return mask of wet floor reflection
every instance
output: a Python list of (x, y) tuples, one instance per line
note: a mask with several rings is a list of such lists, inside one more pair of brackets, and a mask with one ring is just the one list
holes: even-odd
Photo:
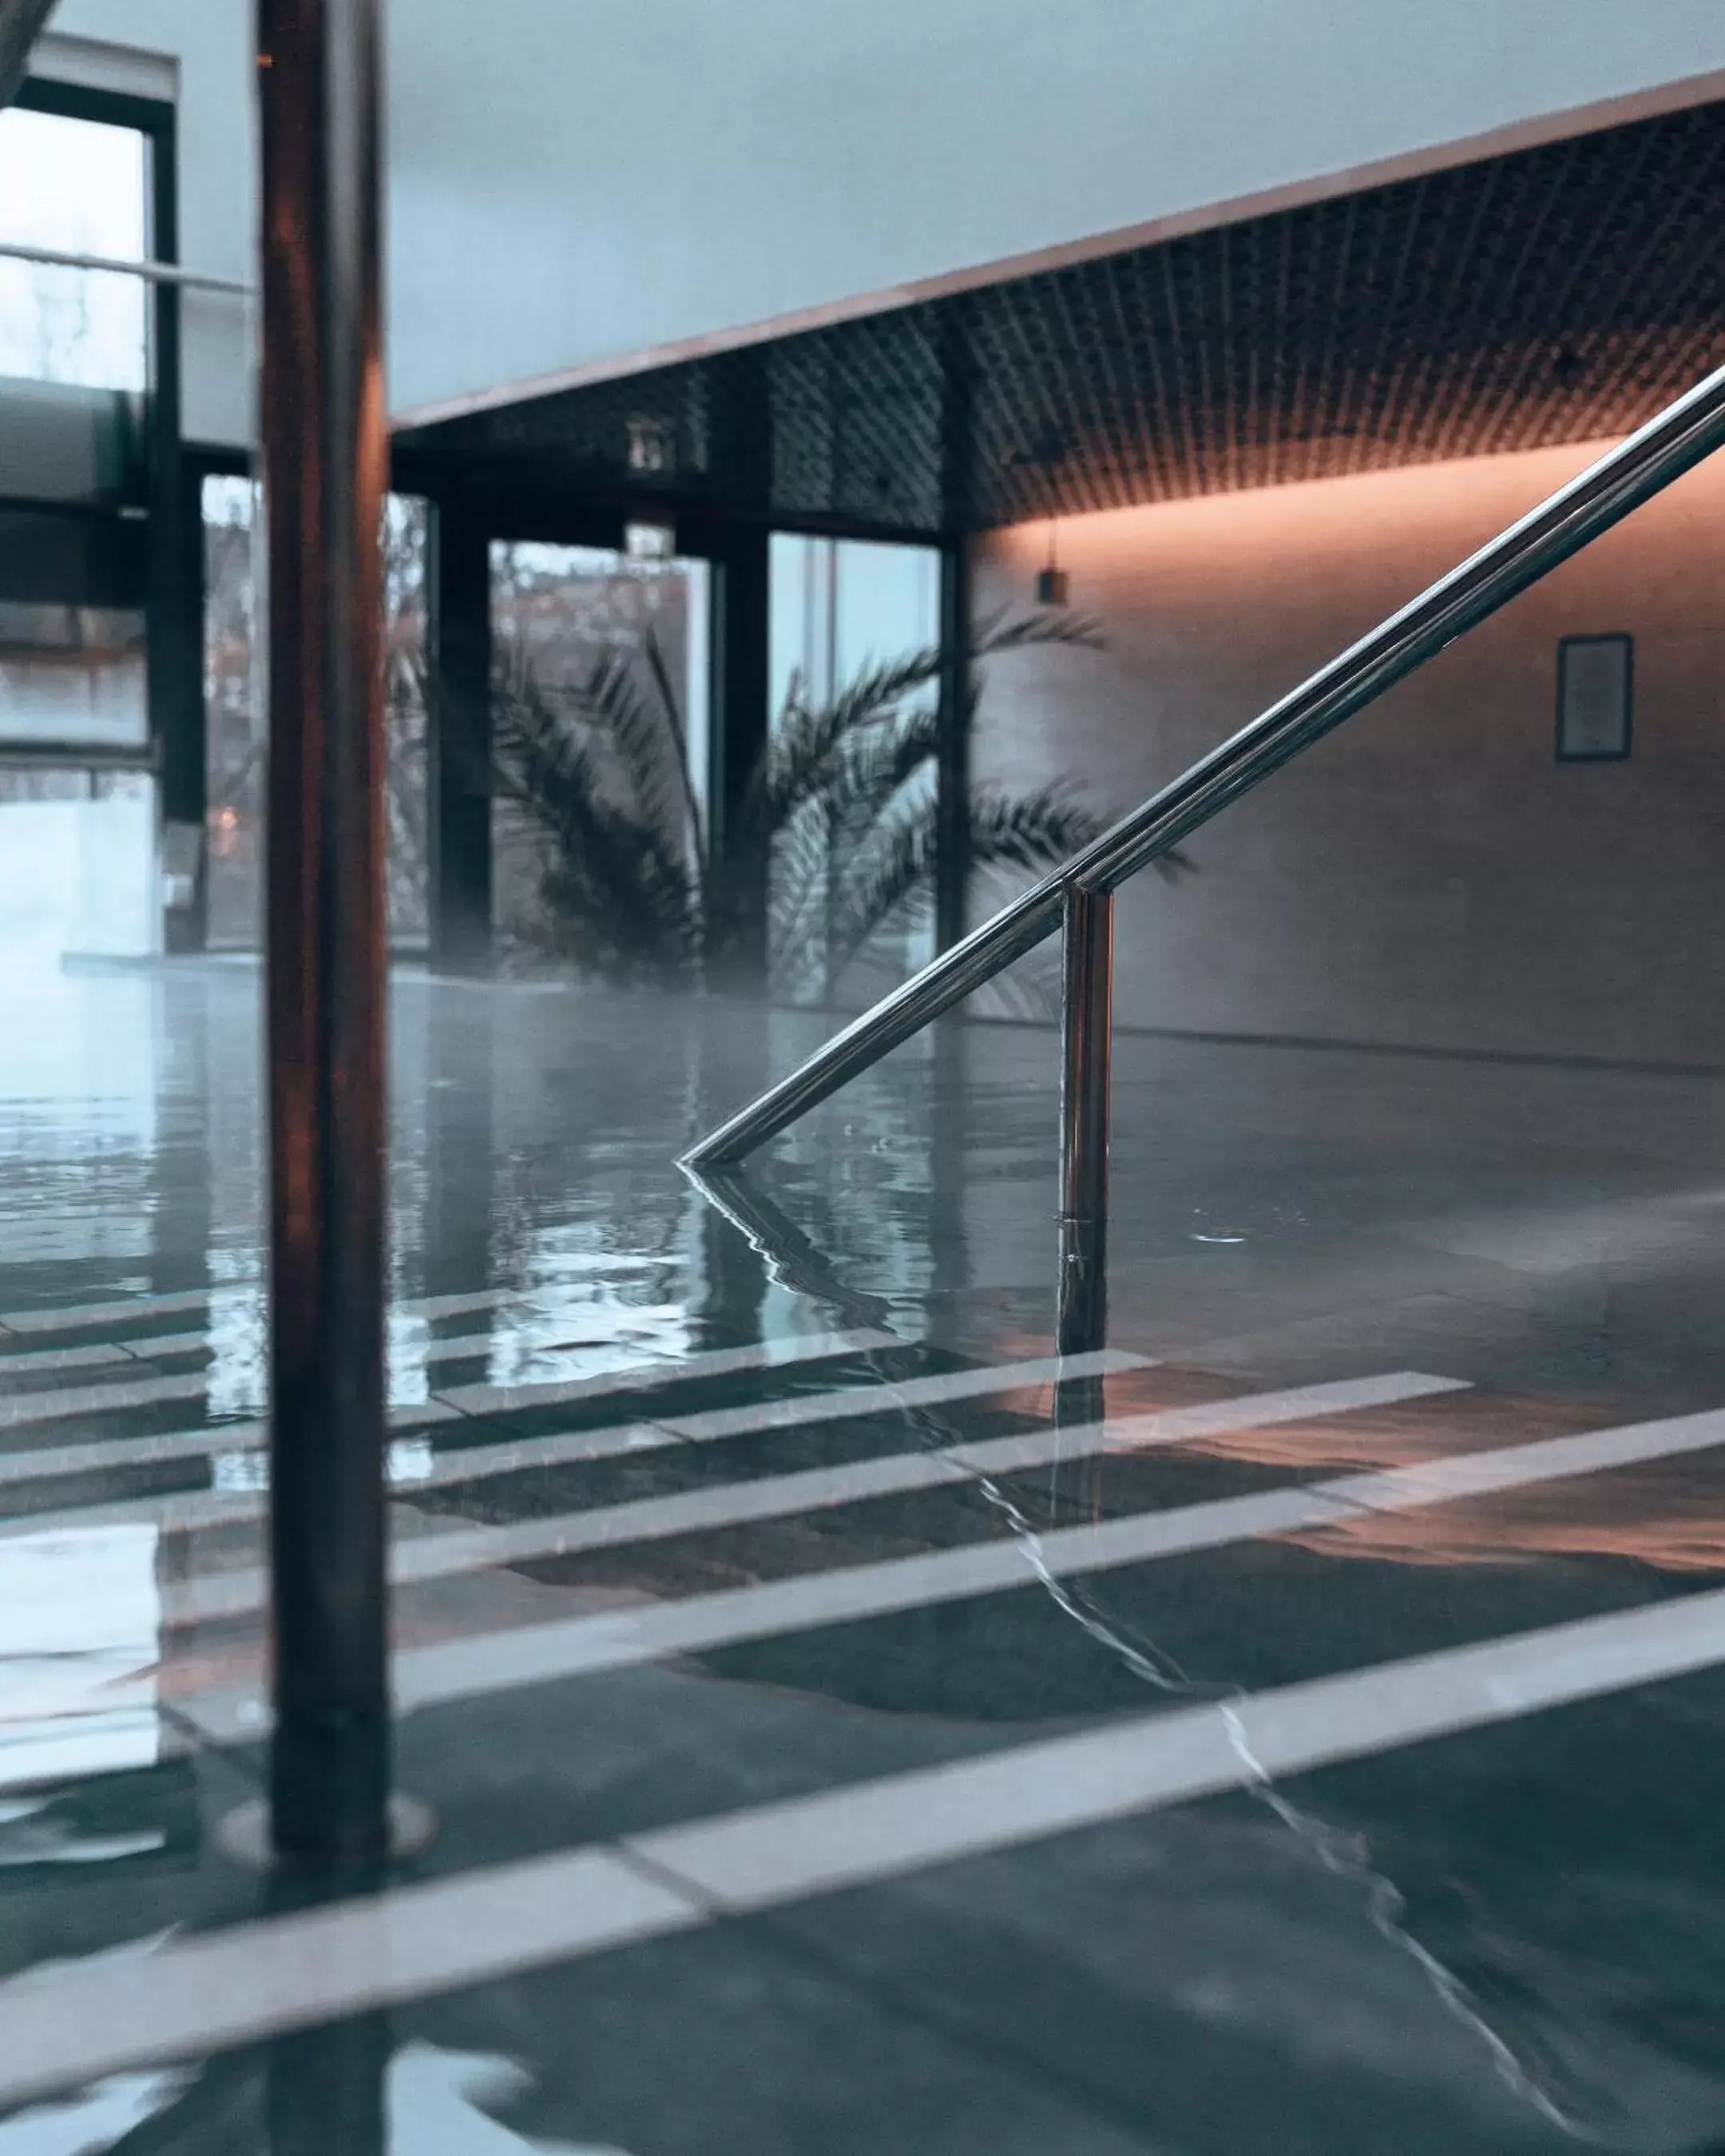
[[(162, 1754), (162, 1733), (157, 1704), (157, 1676), (162, 1652), (157, 1527), (139, 1523), (59, 1529), (0, 1539), (0, 1841), (40, 1846), (49, 1824), (43, 1811), (5, 1798), (4, 1792), (50, 1788), (71, 1778), (152, 1768)], [(79, 1844), (61, 1843), (64, 1861), (76, 1861)]]
[[(366, 2013), (336, 2025), (285, 2035), (270, 2045), (267, 2074), (267, 2156), (328, 2156), (331, 2151), (352, 2152), (352, 2156), (389, 2156), (392, 2147), (389, 2093), (390, 2064), (393, 2046), (388, 2016)], [(430, 2148), (437, 2143), (422, 2139), (418, 2145)]]
[[(1606, 2100), (1583, 2054), (1662, 2065), (1700, 2056), (1676, 1985), (1714, 2010), (1707, 1863), (1658, 1856), (1712, 1811), (1712, 1705), (1631, 1705), (1621, 1726), (1682, 1761), (1688, 1794), (1624, 1873), (1609, 1834), (1610, 1776), (1578, 1768), (1530, 1715), (1510, 1787), (1502, 1729), (1459, 1758), (1454, 1816), (1423, 1810), (1415, 1761), (1384, 1805), (1370, 1784), (1301, 1790), (1235, 1751), (1190, 1833), (1115, 1818), (1106, 1775), (1085, 1830), (1152, 1853), (1086, 1902), (1076, 1837), (983, 1892), (943, 1870), (868, 1924), (823, 1916), (857, 1850), (927, 1835), (957, 1872), (991, 1846), (993, 1813), (927, 1784), (888, 1830), (868, 1809), (874, 1783), (1022, 1753), (1058, 1806), (1078, 1784), (1029, 1756), (1079, 1726), (1101, 1731), (1359, 1679), (1394, 1658), (1455, 1653), (1578, 1623), (1651, 1624), (1676, 1671), (1686, 1623), (1725, 1569), (1718, 1473), (1725, 1407), (1720, 1088), (1514, 1071), (1144, 1040), (1120, 1045), (1112, 1364), (1053, 1364), (1055, 1054), (1047, 1032), (941, 1028), (706, 1200), (673, 1163), (704, 1124), (813, 1043), (823, 1024), (685, 1003), (399, 979), (395, 998), (391, 1452), (403, 1746), (450, 1825), (449, 1872), (744, 1814), (755, 1825), (823, 1969), (858, 1953), (834, 2045), (903, 1929), (909, 2043), (973, 1996), (1014, 2030), (1095, 1984), (1122, 2041), (1094, 2069), (1146, 2130), (1181, 2141), (1180, 2062), (1257, 2041), (1237, 2002), (1253, 1999), (1298, 2051), (1335, 2010), (1399, 2089), (1397, 2148), (1546, 2152), (1586, 2133), (1678, 2148), (1676, 2099)], [(215, 967), (57, 990), (38, 1010), (49, 1039), (1, 1057), (0, 1472), (0, 1881), (18, 1895), (18, 1964), (59, 1950), (88, 1958), (166, 1926), (250, 1922), (259, 1891), (219, 1857), (213, 1824), (249, 1789), (262, 1729), (264, 1502), (255, 976)], [(397, 2010), (242, 2047), (196, 2070), (126, 2074), (0, 2123), (0, 2156), (55, 2149), (579, 2150), (603, 2005), (634, 1979), (594, 1964), (588, 1992), (501, 1986), (471, 2020)], [(1646, 2010), (1586, 1978), (1588, 1938), (1553, 1944), (1568, 1894), (1666, 1912), (1670, 1986), (1624, 1933), (1601, 1949)], [(619, 2025), (731, 2026), (742, 2094), (756, 2025), (725, 1989), (745, 1951), (727, 1932), (706, 1994), (641, 1984)], [(1544, 1857), (1584, 1798), (1600, 1808), (1573, 1889)], [(1457, 2107), (1425, 2114), (1408, 2092), (1440, 2053)], [(843, 1828), (804, 1852), (791, 1805), (820, 1798)], [(1166, 1963), (1171, 1912), (1203, 1940), (1191, 1974)], [(759, 1977), (758, 2020), (803, 2011)], [(651, 2110), (639, 2090), (597, 2116), (632, 2123)], [(999, 2148), (1038, 2147), (1005, 2105)]]
[(536, 2087), (534, 2075), (521, 2064), (500, 2055), (453, 2051), (417, 2039), (403, 2043), (389, 2061), (386, 2076), (389, 2156), (628, 2156), (612, 2144), (546, 2138), (516, 2130), (501, 2117), (531, 2101)]
[(56, 2102), (32, 2107), (0, 2123), (0, 2156), (629, 2156), (615, 2144), (547, 2137), (518, 2129), (508, 2118), (532, 2105), (537, 2085), (529, 2068), (501, 2054), (457, 2051), (401, 2034), (385, 2014), (280, 2036), (267, 2046), (190, 2066), (118, 2075)]
[(118, 2075), (66, 2097), (33, 2107), (0, 2123), (0, 2156), (103, 2156), (123, 2144), (130, 2150), (182, 2150), (189, 2156), (210, 2156), (244, 2145), (181, 2138), (177, 2128), (172, 2141), (150, 2133), (151, 2127), (174, 2108), (190, 2074), (177, 2068)]

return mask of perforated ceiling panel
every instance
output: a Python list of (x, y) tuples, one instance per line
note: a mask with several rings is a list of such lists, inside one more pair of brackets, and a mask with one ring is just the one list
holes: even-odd
[(445, 424), (408, 441), (439, 464), (600, 499), (642, 495), (674, 505), (922, 531), (963, 528), (1614, 434), (1628, 429), (1725, 357), (1725, 105), (1715, 104), (754, 346)]

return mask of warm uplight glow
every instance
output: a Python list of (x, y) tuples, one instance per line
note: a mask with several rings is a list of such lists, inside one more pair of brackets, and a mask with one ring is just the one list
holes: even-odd
[[(1425, 532), (1435, 570), (1455, 557), (1457, 530), (1465, 526), (1479, 544), (1613, 446), (1597, 441), (1517, 454), (1458, 459), (1061, 517), (1060, 529), (1060, 562), (1087, 589), (1092, 575), (1173, 576), (1177, 589), (1189, 583), (1194, 568), (1213, 572), (1227, 562), (1310, 558), (1312, 568), (1327, 575), (1332, 564), (1357, 562), (1363, 536)], [(1049, 524), (1040, 519), (992, 534), (989, 548), (1010, 565), (1019, 588), (1028, 586), (1047, 561)], [(1264, 597), (1279, 607), (1282, 598), (1268, 592)]]

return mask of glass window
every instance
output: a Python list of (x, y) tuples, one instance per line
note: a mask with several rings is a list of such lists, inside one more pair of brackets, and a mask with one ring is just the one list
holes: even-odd
[[(136, 129), (16, 108), (0, 111), (0, 241), (132, 261), (146, 257), (150, 147), (146, 137)], [(143, 280), (124, 274), (95, 272), (0, 257), (0, 375), (129, 391), (147, 386), (147, 294)]]
[(59, 1526), (49, 1532), (9, 1537), (0, 1553), (0, 1656), (13, 1679), (17, 1704), (0, 1745), (0, 1789), (33, 1789), (154, 1765), (161, 1753), (157, 1683), (162, 1657), (161, 1590), (157, 1580), (160, 1532), (153, 1523)]
[(151, 955), (161, 947), (162, 893), (157, 847), (157, 792), (153, 775), (143, 771), (96, 772), (71, 767), (0, 767), (0, 945), (10, 964), (56, 966), (65, 955), (135, 957)]
[(429, 933), (427, 679), (428, 674), (426, 567), (427, 506), (424, 498), (391, 495), (386, 501), (384, 557), (387, 770), (387, 893), (389, 934), (398, 946), (424, 945)]
[(147, 740), (145, 616), (141, 610), (0, 601), (0, 742), (143, 747)]
[[(262, 606), (259, 584), (262, 567), (260, 490), (250, 479), (213, 475), (202, 487), (206, 585), (204, 657), (208, 850), (208, 938), (212, 947), (257, 948), (262, 937), (267, 719)], [(390, 495), (386, 505), (384, 542), (388, 847), (386, 865), (389, 932), (398, 945), (423, 944), (428, 931), (425, 503), (417, 497)]]
[[(610, 551), (519, 542), (494, 542), (490, 552), (492, 630), (498, 696), (506, 699), (528, 680), (537, 685), (568, 756), (562, 767), (566, 780), (585, 771), (592, 799), (649, 840), (658, 837), (674, 854), (690, 850), (686, 801), (705, 818), (708, 719), (708, 580), (706, 563), (683, 558), (646, 559)], [(512, 785), (501, 785), (494, 798), (494, 920), (503, 952), (526, 962), (592, 952), (591, 923), (574, 920), (588, 865), (559, 855), (568, 843), (552, 785), (535, 786), (531, 763), (511, 758)], [(607, 663), (621, 666), (646, 712), (671, 720), (675, 732), (651, 725), (647, 738), (658, 745), (645, 766), (604, 739), (584, 693)], [(674, 932), (657, 947), (644, 938), (638, 954), (644, 975), (675, 968)], [(624, 847), (619, 859), (644, 860), (644, 848)], [(644, 918), (650, 894), (643, 891), (636, 917)], [(632, 894), (611, 891), (627, 911)], [(687, 783), (675, 768), (680, 753)]]
[[(926, 878), (900, 891), (889, 869), (896, 843), (921, 824), (932, 840), (935, 776), (932, 757), (899, 767), (883, 757), (881, 786), (859, 785), (863, 761), (834, 759), (831, 784), (818, 788), (774, 839), (769, 895), (769, 978), (774, 994), (792, 1003), (863, 1004), (933, 957), (932, 888)], [(770, 548), (771, 707), (775, 730), (791, 723), (791, 711), (824, 711), (874, 670), (932, 656), (939, 640), (939, 553), (930, 548), (774, 534)], [(932, 665), (927, 678), (875, 707), (865, 736), (877, 744), (938, 701)]]
[(202, 493), (205, 568), (204, 666), (208, 857), (207, 883), (208, 940), (212, 947), (255, 947), (261, 932), (265, 716), (261, 626), (254, 561), (254, 536), (259, 521), (256, 488), (249, 479), (212, 475), (203, 480)]

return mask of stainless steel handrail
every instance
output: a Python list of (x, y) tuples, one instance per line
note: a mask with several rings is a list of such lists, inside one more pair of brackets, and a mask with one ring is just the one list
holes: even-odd
[(0, 259), (42, 266), (59, 267), (102, 274), (131, 275), (145, 281), (190, 290), (222, 292), (250, 299), (256, 297), (256, 288), (246, 283), (157, 260), (116, 257), (43, 247), (24, 243), (0, 241)]
[[(687, 1151), (682, 1164), (694, 1170), (740, 1161), (1054, 932), (1073, 893), (1105, 897), (1286, 762), (1725, 444), (1725, 367), (1719, 368), (1114, 826), (851, 1023), (800, 1065)], [(1084, 990), (1076, 1004), (1068, 978), (1068, 1024), (1097, 1029)]]

